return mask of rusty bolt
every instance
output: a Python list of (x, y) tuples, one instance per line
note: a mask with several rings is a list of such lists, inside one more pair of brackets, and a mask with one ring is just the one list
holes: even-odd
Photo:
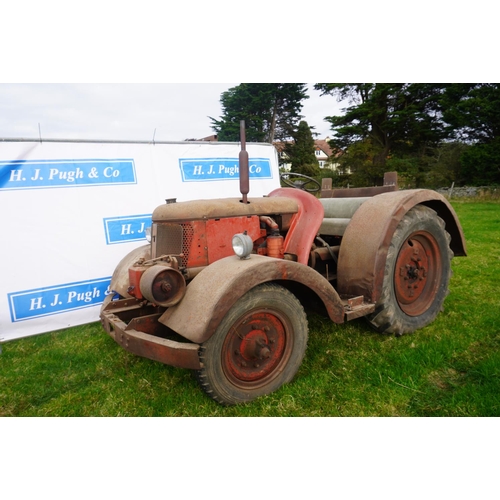
[(259, 357), (261, 359), (266, 359), (270, 357), (271, 352), (269, 348), (268, 347), (264, 347), (260, 350)]

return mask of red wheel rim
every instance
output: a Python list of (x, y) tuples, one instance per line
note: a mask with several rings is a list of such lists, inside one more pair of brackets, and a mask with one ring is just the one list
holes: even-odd
[(241, 317), (232, 327), (228, 333), (223, 346), (222, 357), (223, 370), (233, 384), (250, 388), (255, 388), (268, 383), (278, 374), (289, 359), (292, 347), (291, 328), (286, 318), (275, 311), (264, 310), (260, 309), (248, 313)]
[(403, 244), (397, 257), (394, 274), (395, 293), (399, 306), (403, 312), (410, 316), (419, 316), (429, 309), (433, 302), (438, 291), (442, 272), (442, 266), (439, 247), (436, 240), (429, 232), (415, 232)]

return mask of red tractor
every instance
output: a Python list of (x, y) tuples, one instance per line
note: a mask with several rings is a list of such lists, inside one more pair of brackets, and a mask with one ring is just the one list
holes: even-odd
[(149, 244), (132, 251), (118, 264), (111, 281), (112, 294), (107, 297), (101, 309), (101, 320), (106, 331), (125, 349), (135, 354), (170, 365), (195, 370), (201, 386), (209, 396), (224, 405), (243, 403), (274, 391), (294, 377), (305, 354), (308, 337), (308, 324), (304, 306), (314, 306), (335, 324), (364, 316), (371, 326), (381, 333), (400, 335), (425, 327), (436, 318), (448, 293), (452, 256), (466, 256), (466, 246), (461, 226), (453, 209), (444, 197), (431, 190), (397, 190), (397, 185), (330, 191), (319, 198), (310, 193), (320, 190), (320, 184), (308, 177), (289, 174), (282, 180), (291, 187), (276, 189), (263, 198), (249, 198), (248, 161), (242, 125), (242, 150), (240, 154), (240, 198), (165, 203), (154, 210)]

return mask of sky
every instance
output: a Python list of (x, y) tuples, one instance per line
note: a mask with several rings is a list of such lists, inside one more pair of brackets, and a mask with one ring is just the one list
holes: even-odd
[[(222, 83), (86, 84), (64, 83), (53, 84), (25, 83), (0, 83), (0, 138), (21, 138), (64, 139), (130, 140), (147, 141), (182, 141), (186, 139), (200, 139), (213, 134), (210, 117), (219, 118), (222, 112), (220, 102), (221, 93), (239, 83)], [(309, 125), (315, 127), (314, 131), (320, 134), (318, 139), (331, 135), (329, 125), (323, 117), (337, 113), (340, 108), (335, 98), (331, 96), (322, 96), (308, 84), (310, 98), (303, 101), (302, 115)]]

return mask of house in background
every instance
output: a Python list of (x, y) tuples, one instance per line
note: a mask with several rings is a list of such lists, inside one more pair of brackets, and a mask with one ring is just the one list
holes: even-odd
[[(338, 166), (336, 159), (341, 155), (341, 151), (334, 152), (329, 145), (329, 136), (324, 139), (318, 139), (314, 141), (315, 147), (315, 155), (319, 165), (320, 169), (325, 169), (336, 170)], [(277, 150), (278, 154), (280, 168), (286, 171), (290, 171), (291, 167), (291, 164), (287, 162), (287, 156), (284, 150), (286, 143), (282, 142), (277, 142), (273, 144)]]
[[(341, 151), (334, 152), (331, 148), (328, 142), (329, 140), (329, 136), (324, 139), (318, 139), (314, 141), (315, 145), (315, 153), (320, 169), (329, 169), (333, 171), (337, 169), (338, 164), (335, 160), (341, 155)], [(286, 171), (290, 171), (291, 167), (291, 163), (287, 163), (287, 156), (284, 150), (286, 143), (284, 142), (275, 142), (274, 145), (277, 151), (280, 168)], [(186, 139), (186, 141), (198, 141), (217, 142), (219, 137), (215, 134), (201, 139)]]
[(328, 168), (332, 170), (336, 170), (338, 164), (335, 160), (341, 155), (340, 151), (334, 152), (331, 148), (329, 144), (329, 136), (324, 139), (315, 140), (315, 154), (321, 169)]

